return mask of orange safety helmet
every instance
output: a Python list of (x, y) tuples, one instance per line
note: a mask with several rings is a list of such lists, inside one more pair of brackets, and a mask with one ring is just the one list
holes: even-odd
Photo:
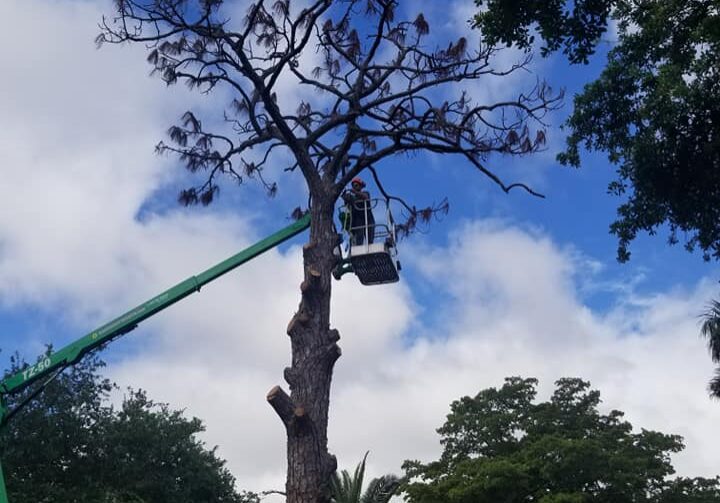
[(356, 177), (351, 181), (351, 185), (358, 184), (362, 187), (364, 188), (366, 184), (365, 183), (361, 178), (357, 177)]

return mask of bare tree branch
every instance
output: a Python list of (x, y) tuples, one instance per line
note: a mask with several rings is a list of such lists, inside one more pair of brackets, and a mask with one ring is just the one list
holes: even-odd
[[(222, 132), (177, 126), (169, 131), (173, 145), (160, 144), (158, 151), (177, 153), (191, 172), (207, 171), (206, 181), (184, 193), (198, 196), (184, 200), (189, 203), (211, 201), (218, 188), (217, 175), (228, 175), (242, 183), (245, 177), (232, 165), (237, 157), (240, 166), (256, 166), (256, 178), (272, 193), (278, 185), (266, 181), (261, 174), (279, 143), (289, 150), (292, 160), (285, 171), (301, 170), (313, 195), (328, 193), (337, 197), (346, 183), (364, 169), (399, 154), (421, 151), (460, 155), (505, 192), (519, 187), (534, 195), (540, 195), (521, 181), (504, 182), (490, 167), (489, 154), (526, 155), (541, 149), (545, 143), (545, 115), (560, 106), (562, 96), (541, 83), (515, 99), (480, 104), (464, 93), (450, 101), (438, 97), (451, 95), (459, 84), (504, 76), (527, 68), (528, 58), (506, 68), (494, 68), (493, 57), (498, 50), (490, 46), (472, 48), (464, 37), (434, 50), (427, 50), (430, 25), (421, 13), (414, 21), (396, 20), (394, 0), (316, 0), (297, 13), (286, 0), (252, 3), (239, 31), (231, 29), (229, 20), (220, 16), (222, 0), (116, 0), (117, 17), (102, 20), (98, 43), (140, 42), (149, 44), (148, 63), (167, 84), (183, 82), (208, 94), (219, 85), (228, 86), (237, 96), (225, 114), (225, 121), (233, 130)], [(305, 102), (290, 114), (285, 100), (274, 93), (280, 79), (294, 78), (298, 86), (312, 88), (333, 98), (329, 105), (316, 108)], [(300, 58), (311, 50), (317, 51), (323, 62), (309, 74), (300, 64)], [(370, 20), (357, 29), (353, 19), (366, 15)]]

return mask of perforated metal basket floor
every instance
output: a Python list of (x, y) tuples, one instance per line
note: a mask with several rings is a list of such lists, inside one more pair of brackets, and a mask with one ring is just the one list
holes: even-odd
[(351, 256), (350, 260), (355, 274), (363, 285), (372, 285), (389, 283), (393, 283), (399, 281), (399, 277), (395, 261), (391, 254), (385, 251), (358, 254)]

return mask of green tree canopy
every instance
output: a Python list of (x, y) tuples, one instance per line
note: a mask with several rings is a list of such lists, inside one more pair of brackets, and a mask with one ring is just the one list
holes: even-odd
[(518, 2), (514, 0), (475, 0), (480, 9), (475, 22), (488, 43), (515, 44), (530, 51), (538, 42), (543, 56), (561, 49), (572, 63), (587, 62), (612, 18), (617, 22), (618, 40), (609, 53), (607, 65), (597, 80), (588, 84), (575, 98), (574, 109), (567, 123), (570, 132), (566, 151), (558, 157), (562, 163), (580, 166), (580, 149), (604, 151), (617, 169), (617, 179), (610, 184), (610, 192), (625, 199), (610, 230), (619, 238), (618, 259), (625, 262), (630, 256), (629, 245), (640, 232), (655, 233), (666, 224), (670, 228), (669, 240), (672, 244), (682, 239), (689, 250), (700, 249), (706, 259), (720, 259), (720, 15), (717, 0), (563, 0)]
[(600, 36), (606, 31), (612, 7), (617, 0), (576, 0), (572, 2), (561, 0), (527, 0), (520, 2), (512, 0), (474, 0), (481, 10), (475, 18), (476, 26), (482, 30), (484, 40), (493, 46), (500, 43), (510, 46), (515, 45), (523, 49), (529, 50), (540, 41), (540, 53), (545, 56), (560, 49), (572, 63), (587, 63), (589, 58), (595, 51), (596, 44)]
[[(13, 417), (0, 434), (0, 455), (6, 478), (10, 500), (14, 503), (66, 502), (71, 503), (144, 503), (170, 502), (177, 503), (257, 503), (257, 497), (249, 493), (238, 493), (235, 488), (235, 480), (213, 449), (209, 449), (196, 436), (205, 429), (199, 418), (187, 419), (182, 412), (171, 410), (167, 405), (152, 402), (143, 391), (130, 391), (118, 409), (108, 404), (109, 395), (115, 385), (98, 374), (104, 363), (93, 355), (60, 375)], [(8, 397), (11, 410), (31, 396), (36, 389), (30, 388), (22, 394)], [(21, 370), (25, 365), (17, 358), (13, 358), (9, 374)]]
[[(609, 228), (618, 238), (618, 259), (623, 262), (630, 258), (630, 245), (639, 233), (646, 232), (652, 235), (667, 227), (669, 244), (676, 244), (682, 239), (689, 252), (699, 248), (706, 260), (720, 259), (720, 11), (717, 0), (555, 0), (551, 1), (475, 0), (481, 10), (474, 19), (488, 44), (515, 44), (529, 51), (539, 43), (543, 56), (561, 49), (572, 63), (587, 62), (613, 18), (617, 25), (618, 40), (609, 52), (606, 66), (600, 76), (575, 97), (573, 111), (566, 124), (569, 130), (566, 150), (558, 155), (560, 162), (577, 167), (581, 164), (581, 149), (603, 151), (617, 168), (617, 178), (609, 184), (609, 192), (621, 198), (617, 219)], [(718, 364), (717, 341), (707, 323), (703, 333), (708, 336), (713, 360)], [(712, 395), (720, 398), (719, 367), (709, 386)], [(715, 317), (711, 306), (708, 319)]]
[(404, 467), (408, 481), (404, 489), (411, 503), (516, 503), (525, 502), (558, 503), (611, 503), (720, 502), (720, 479), (688, 478), (667, 479), (674, 473), (669, 456), (684, 449), (681, 437), (643, 429), (638, 434), (623, 417), (623, 412), (614, 410), (606, 414), (599, 413), (600, 394), (585, 381), (575, 378), (557, 380), (555, 391), (549, 401), (536, 403), (537, 379), (507, 378), (503, 387), (485, 389), (473, 397), (464, 397), (452, 403), (446, 423), (438, 430), (444, 450), (439, 460), (426, 464), (416, 461), (406, 461)]

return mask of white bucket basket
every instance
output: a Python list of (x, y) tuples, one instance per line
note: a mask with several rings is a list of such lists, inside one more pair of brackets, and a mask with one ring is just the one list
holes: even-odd
[[(357, 201), (352, 213), (361, 214), (365, 217), (358, 223), (349, 222), (344, 228), (349, 236), (349, 244), (347, 250), (347, 259), (343, 262), (351, 264), (352, 270), (363, 285), (372, 285), (399, 282), (399, 275), (400, 265), (397, 259), (396, 230), (388, 202), (380, 199), (372, 199), (367, 201)], [(378, 208), (384, 208), (384, 221), (376, 221)], [(346, 215), (351, 214), (349, 207)]]

